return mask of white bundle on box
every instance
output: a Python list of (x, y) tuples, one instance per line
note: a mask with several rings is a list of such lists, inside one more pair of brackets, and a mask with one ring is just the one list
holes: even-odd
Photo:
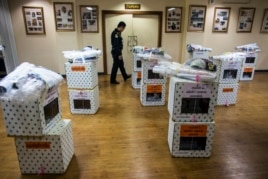
[(154, 60), (165, 61), (169, 61), (171, 60), (171, 56), (165, 53), (163, 49), (161, 48), (147, 48), (149, 49), (145, 49), (141, 52), (136, 55), (144, 60)]
[(144, 51), (146, 51), (144, 50), (149, 48), (142, 46), (135, 46), (131, 48), (131, 52), (134, 53), (142, 53)]
[(260, 50), (259, 45), (258, 47), (257, 43), (252, 43), (250, 44), (243, 45), (237, 46), (236, 45), (236, 49), (244, 52), (259, 52)]
[(208, 53), (212, 51), (212, 49), (210, 48), (204, 47), (200, 45), (194, 44), (187, 44), (187, 51), (190, 52), (190, 53), (193, 59), (194, 58), (205, 58), (205, 59), (209, 58), (209, 57)]
[(212, 48), (203, 47), (203, 46), (195, 44), (187, 44), (187, 48), (188, 52), (199, 51), (207, 51), (211, 52), (212, 50)]
[(5, 123), (6, 125), (6, 131), (9, 136), (39, 136), (44, 134), (48, 132), (61, 118), (60, 110), (59, 105), (59, 95), (58, 86), (63, 80), (62, 76), (52, 71), (46, 69), (42, 67), (36, 67), (35, 65), (27, 63), (23, 63), (1, 81), (0, 86), (5, 86), (5, 92), (1, 96), (1, 100)]
[(100, 55), (102, 54), (101, 50), (96, 49), (90, 46), (88, 46), (84, 48), (83, 49), (78, 51), (74, 50), (70, 51), (63, 51), (64, 57), (70, 61), (71, 62), (79, 63), (83, 63), (91, 61), (93, 61), (97, 60)]
[(36, 66), (32, 64), (25, 62), (18, 66), (14, 71), (7, 75), (4, 79), (0, 81), (0, 93), (2, 98), (5, 98), (9, 100), (21, 102), (20, 101), (28, 102), (31, 101), (34, 101), (40, 97), (42, 93), (51, 88), (55, 86), (57, 86), (63, 81), (63, 77), (60, 75), (52, 71), (39, 66)]
[(158, 73), (164, 75), (176, 76), (177, 77), (188, 79), (196, 81), (213, 81), (216, 79), (217, 75), (217, 73), (215, 72), (211, 72), (206, 70), (200, 69), (195, 69), (190, 66), (186, 65), (183, 65), (179, 63), (173, 62), (159, 62), (158, 65), (154, 66), (153, 71), (154, 73)]
[(30, 69), (34, 67), (34, 66), (35, 65), (24, 62), (26, 63), (23, 63), (19, 66), (12, 72), (3, 79), (0, 82), (0, 94), (3, 94), (9, 92), (12, 88), (13, 84), (19, 81), (19, 80), (27, 77), (27, 73), (29, 70)]

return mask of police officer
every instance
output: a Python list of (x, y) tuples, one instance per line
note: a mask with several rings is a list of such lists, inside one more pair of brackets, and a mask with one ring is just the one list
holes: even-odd
[(110, 83), (113, 84), (120, 84), (118, 83), (120, 82), (116, 81), (116, 77), (118, 69), (119, 68), (124, 79), (124, 81), (125, 81), (132, 76), (131, 75), (127, 75), (126, 71), (125, 71), (123, 58), (122, 54), (123, 46), (123, 40), (121, 36), (121, 32), (123, 32), (126, 26), (125, 22), (121, 21), (112, 33), (111, 36), (112, 49), (111, 52), (113, 59), (113, 65), (110, 78)]

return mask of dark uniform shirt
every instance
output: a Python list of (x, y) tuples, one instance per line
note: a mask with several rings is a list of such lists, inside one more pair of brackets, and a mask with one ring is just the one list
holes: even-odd
[(123, 44), (123, 40), (121, 36), (121, 32), (117, 29), (116, 29), (112, 32), (111, 36), (112, 50), (111, 52), (113, 56), (117, 56), (117, 57), (121, 55), (122, 55)]

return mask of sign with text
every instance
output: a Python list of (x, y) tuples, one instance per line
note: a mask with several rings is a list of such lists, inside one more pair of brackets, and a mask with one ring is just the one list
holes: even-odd
[(125, 9), (141, 9), (141, 5), (139, 4), (125, 4)]

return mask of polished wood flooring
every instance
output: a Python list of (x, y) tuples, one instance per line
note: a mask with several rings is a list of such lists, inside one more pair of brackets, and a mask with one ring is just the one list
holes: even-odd
[(136, 90), (131, 87), (131, 80), (124, 83), (120, 75), (118, 78), (122, 84), (118, 85), (109, 85), (109, 76), (103, 75), (99, 77), (100, 101), (100, 110), (94, 115), (72, 115), (69, 110), (68, 95), (66, 84), (61, 85), (62, 106), (63, 118), (71, 119), (73, 132), (75, 153), (65, 174), (61, 175), (21, 175), (15, 149), (13, 138), (7, 137), (5, 131), (4, 122), (1, 111), (0, 124), (0, 179), (64, 178), (73, 179), (86, 179), (95, 178), (104, 179), (108, 178), (113, 179), (223, 179), (264, 179), (268, 178), (268, 73), (262, 72), (255, 73), (254, 81), (244, 82), (240, 82), (239, 91), (236, 105), (227, 107), (221, 106), (216, 107), (215, 117), (216, 125), (212, 156), (209, 158), (175, 158), (171, 157), (167, 143), (168, 123), (169, 116), (166, 105), (161, 107), (142, 107), (139, 100), (139, 90)]

